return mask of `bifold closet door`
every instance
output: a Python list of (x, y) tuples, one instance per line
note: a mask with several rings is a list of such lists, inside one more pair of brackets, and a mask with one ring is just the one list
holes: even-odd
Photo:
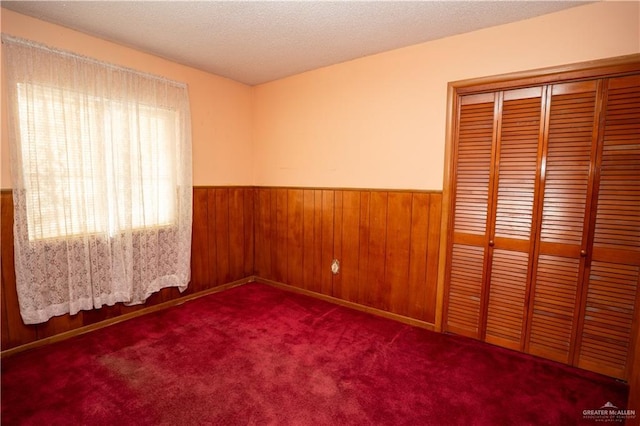
[(613, 75), (610, 69), (588, 72), (593, 77), (560, 75), (557, 81), (538, 85), (533, 78), (529, 87), (513, 88), (512, 84), (464, 87), (457, 99), (452, 142), (451, 194), (443, 312), (443, 330), (623, 379), (629, 379), (631, 361), (640, 343), (640, 143), (640, 76), (637, 65), (627, 68), (617, 68)]
[(456, 159), (452, 188), (454, 209), (452, 220), (453, 230), (448, 256), (447, 280), (449, 284), (449, 290), (445, 297), (445, 330), (457, 334), (481, 339), (481, 314), (483, 287), (485, 281), (486, 261), (486, 248), (488, 244), (488, 234), (489, 200), (493, 162), (494, 137), (496, 129), (494, 117), (495, 113), (495, 100), (497, 95), (492, 93), (460, 97), (458, 110), (456, 138), (454, 142), (454, 155)]
[(487, 284), (488, 290), (484, 340), (491, 343), (523, 351), (527, 309), (530, 263), (533, 253), (532, 235), (534, 218), (534, 200), (538, 171), (539, 153), (542, 138), (543, 108), (543, 87), (534, 87), (501, 92), (498, 99), (496, 160), (494, 170), (495, 175), (489, 229), (490, 235), (488, 253), (490, 259)]
[(542, 192), (540, 229), (535, 257), (528, 339), (525, 350), (530, 353), (565, 363), (571, 363), (579, 313), (580, 283), (583, 278), (588, 243), (586, 223), (590, 211), (593, 179), (591, 165), (595, 159), (595, 142), (597, 135), (597, 96), (598, 84), (595, 80), (586, 82), (559, 84), (549, 87), (550, 94), (544, 148), (544, 162), (541, 171)]
[(638, 288), (640, 284), (640, 75), (614, 78), (607, 81), (603, 105), (603, 118), (599, 136), (599, 153), (597, 162), (596, 199), (596, 213), (592, 221), (594, 227), (592, 250), (587, 256), (589, 262), (586, 274), (581, 329), (578, 337), (579, 347), (574, 363), (583, 368), (621, 378), (628, 378), (627, 366), (631, 364), (628, 360), (639, 343), (634, 341), (634, 321), (640, 305)]
[(506, 347), (522, 350), (527, 313), (526, 306), (532, 246), (531, 242), (534, 199), (538, 166), (543, 104), (541, 87), (461, 97), (459, 111), (454, 185), (453, 242), (449, 255), (448, 280), (449, 284), (446, 329), (452, 332), (480, 339)]

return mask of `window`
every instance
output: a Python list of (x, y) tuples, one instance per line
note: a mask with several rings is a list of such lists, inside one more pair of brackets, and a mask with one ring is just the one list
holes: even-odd
[[(176, 177), (172, 174), (172, 164), (177, 157), (171, 139), (176, 136), (177, 111), (142, 104), (126, 107), (123, 103), (106, 98), (87, 97), (76, 91), (34, 84), (18, 84), (18, 97), (20, 124), (20, 140), (33, 142), (22, 144), (23, 170), (26, 194), (29, 239), (33, 240), (96, 233), (116, 234), (123, 225), (138, 228), (169, 225), (175, 222)], [(113, 202), (101, 198), (101, 183), (107, 186), (107, 193), (119, 198)], [(61, 199), (68, 210), (59, 210), (56, 205)], [(78, 117), (71, 124), (65, 118)], [(131, 204), (127, 203), (125, 195), (131, 197)], [(129, 134), (131, 128), (139, 129)]]
[(142, 304), (149, 295), (165, 287), (174, 286), (185, 291), (190, 279), (192, 204), (191, 130), (187, 87), (183, 84), (3, 35), (3, 52), (5, 61), (14, 208), (14, 247), (16, 270), (16, 286), (22, 318), (28, 324), (44, 322), (53, 316), (120, 303)]

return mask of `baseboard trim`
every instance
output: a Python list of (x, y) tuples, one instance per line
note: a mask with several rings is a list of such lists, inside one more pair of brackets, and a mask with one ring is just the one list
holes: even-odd
[(356, 310), (393, 320), (413, 326), (426, 329), (431, 331), (435, 331), (435, 324), (412, 318), (380, 309), (367, 306), (311, 291), (286, 284), (257, 276), (253, 279), (257, 282), (266, 284), (283, 290), (308, 296)]
[(48, 345), (57, 342), (66, 340), (70, 338), (91, 332), (125, 321), (151, 313), (166, 309), (172, 307), (181, 305), (189, 301), (236, 287), (255, 281), (254, 275), (248, 277), (185, 296), (115, 317), (93, 324), (68, 331), (5, 350), (0, 352), (0, 359), (7, 357), (29, 350)]

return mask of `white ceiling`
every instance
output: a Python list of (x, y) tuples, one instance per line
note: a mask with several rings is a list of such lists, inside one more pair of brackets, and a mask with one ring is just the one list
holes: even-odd
[(385, 51), (479, 29), (534, 17), (587, 3), (583, 1), (519, 1), (179, 1), (1, 1), (2, 7), (81, 31), (250, 85), (255, 85), (314, 69)]

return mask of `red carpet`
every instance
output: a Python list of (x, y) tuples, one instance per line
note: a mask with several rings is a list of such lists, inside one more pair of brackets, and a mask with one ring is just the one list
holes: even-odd
[(627, 386), (604, 377), (463, 338), (434, 333), (259, 284), (249, 284), (40, 349), (7, 358), (2, 363), (2, 424), (181, 425), (211, 424), (230, 425), (546, 425), (597, 424), (592, 420), (583, 420), (582, 410), (597, 409), (609, 402), (624, 409), (627, 397)]

